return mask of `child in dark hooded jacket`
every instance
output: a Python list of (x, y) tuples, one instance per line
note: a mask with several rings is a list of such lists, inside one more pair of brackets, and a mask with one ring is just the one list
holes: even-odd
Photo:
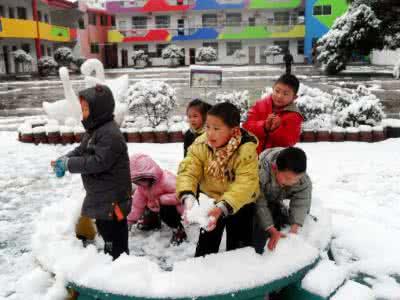
[(72, 173), (80, 173), (86, 193), (80, 215), (96, 220), (97, 230), (105, 241), (104, 252), (111, 255), (115, 260), (124, 252), (129, 254), (128, 243), (128, 226), (126, 217), (130, 211), (132, 186), (130, 180), (129, 157), (125, 140), (118, 126), (114, 120), (114, 114), (115, 103), (111, 90), (106, 86), (99, 85), (84, 90), (79, 93), (79, 97), (82, 110), (83, 119), (82, 123), (86, 131), (79, 146), (69, 153), (53, 162), (54, 169), (58, 177), (63, 176), (66, 170)]

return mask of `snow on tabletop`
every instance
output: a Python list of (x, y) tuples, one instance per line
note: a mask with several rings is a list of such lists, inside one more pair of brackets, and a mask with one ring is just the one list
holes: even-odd
[(349, 127), (345, 128), (345, 131), (348, 133), (358, 133), (360, 132), (359, 128), (353, 127)]
[(358, 128), (360, 132), (370, 132), (372, 131), (372, 127), (367, 125), (360, 125)]
[(74, 127), (64, 126), (60, 126), (60, 133), (73, 133), (74, 131)]
[(382, 126), (373, 126), (372, 129), (372, 131), (376, 132), (381, 131), (385, 130), (384, 129), (384, 127)]
[(33, 133), (45, 133), (46, 131), (46, 130), (45, 126), (36, 126), (38, 127), (34, 127), (32, 130)]
[(382, 122), (382, 126), (387, 126), (391, 127), (400, 128), (400, 119), (393, 119), (387, 118), (389, 119), (383, 119)]
[(56, 125), (47, 125), (45, 126), (46, 132), (47, 133), (55, 133), (60, 131), (60, 126)]
[(171, 125), (168, 130), (170, 132), (178, 132), (183, 130), (183, 128), (182, 123), (175, 123)]
[(335, 294), (336, 295), (332, 296), (331, 300), (347, 300), (351, 299), (358, 300), (373, 300), (375, 299), (373, 291), (367, 286), (363, 285), (352, 280), (348, 280)]
[(158, 125), (155, 129), (155, 131), (161, 132), (166, 131), (168, 130), (168, 126), (165, 124), (162, 124)]
[(73, 131), (75, 134), (80, 133), (85, 133), (85, 130), (83, 126), (75, 126), (73, 129)]
[(140, 129), (136, 127), (127, 127), (129, 128), (124, 128), (124, 131), (127, 133), (135, 133), (140, 132)]
[(301, 284), (302, 288), (312, 293), (323, 297), (327, 297), (330, 295), (346, 280), (347, 272), (346, 268), (338, 266), (332, 261), (325, 259), (320, 261), (316, 267), (307, 273), (303, 280)]
[(342, 133), (345, 132), (345, 128), (337, 126), (336, 126), (332, 128), (331, 131), (332, 132), (338, 133)]
[(147, 132), (153, 132), (156, 130), (152, 127), (142, 127), (140, 131), (144, 133)]

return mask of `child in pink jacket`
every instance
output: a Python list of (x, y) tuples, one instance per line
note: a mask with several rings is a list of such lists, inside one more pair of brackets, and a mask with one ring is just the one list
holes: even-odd
[(130, 157), (130, 164), (131, 182), (138, 185), (132, 197), (132, 208), (130, 213), (127, 218), (129, 224), (137, 223), (139, 219), (143, 214), (146, 207), (152, 211), (160, 214), (161, 220), (173, 229), (173, 235), (171, 240), (171, 244), (178, 245), (186, 239), (186, 234), (181, 223), (181, 215), (183, 212), (183, 207), (176, 197), (176, 179), (175, 175), (168, 171), (162, 170), (152, 158), (144, 154), (137, 154)]

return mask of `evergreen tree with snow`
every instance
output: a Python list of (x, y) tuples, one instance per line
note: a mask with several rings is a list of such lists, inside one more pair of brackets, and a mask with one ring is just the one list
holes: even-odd
[(162, 58), (170, 61), (170, 66), (173, 67), (177, 66), (179, 64), (179, 60), (183, 58), (184, 58), (184, 49), (176, 45), (171, 45), (162, 50)]
[(60, 67), (61, 66), (69, 67), (71, 63), (72, 63), (74, 58), (71, 49), (67, 47), (59, 47), (54, 53), (54, 58)]
[(277, 45), (273, 45), (271, 46), (270, 46), (265, 50), (263, 54), (268, 58), (268, 57), (272, 57), (272, 62), (274, 65), (274, 61), (275, 57), (281, 54), (282, 54), (282, 49)]
[(196, 56), (196, 61), (201, 62), (209, 63), (217, 60), (218, 58), (217, 51), (212, 47), (202, 47), (198, 49)]

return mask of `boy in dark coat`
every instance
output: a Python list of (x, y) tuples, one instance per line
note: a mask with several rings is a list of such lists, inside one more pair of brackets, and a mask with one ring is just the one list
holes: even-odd
[(128, 227), (126, 217), (130, 211), (132, 186), (130, 180), (129, 160), (126, 142), (118, 126), (115, 122), (113, 113), (115, 104), (111, 90), (107, 86), (98, 85), (84, 90), (79, 93), (79, 97), (82, 110), (83, 119), (82, 123), (86, 131), (79, 146), (64, 156), (52, 163), (56, 173), (60, 178), (67, 170), (71, 173), (80, 173), (86, 193), (81, 212), (82, 216), (95, 219), (97, 228), (105, 243), (104, 252), (111, 255), (115, 260), (124, 252), (129, 254), (128, 245)]

